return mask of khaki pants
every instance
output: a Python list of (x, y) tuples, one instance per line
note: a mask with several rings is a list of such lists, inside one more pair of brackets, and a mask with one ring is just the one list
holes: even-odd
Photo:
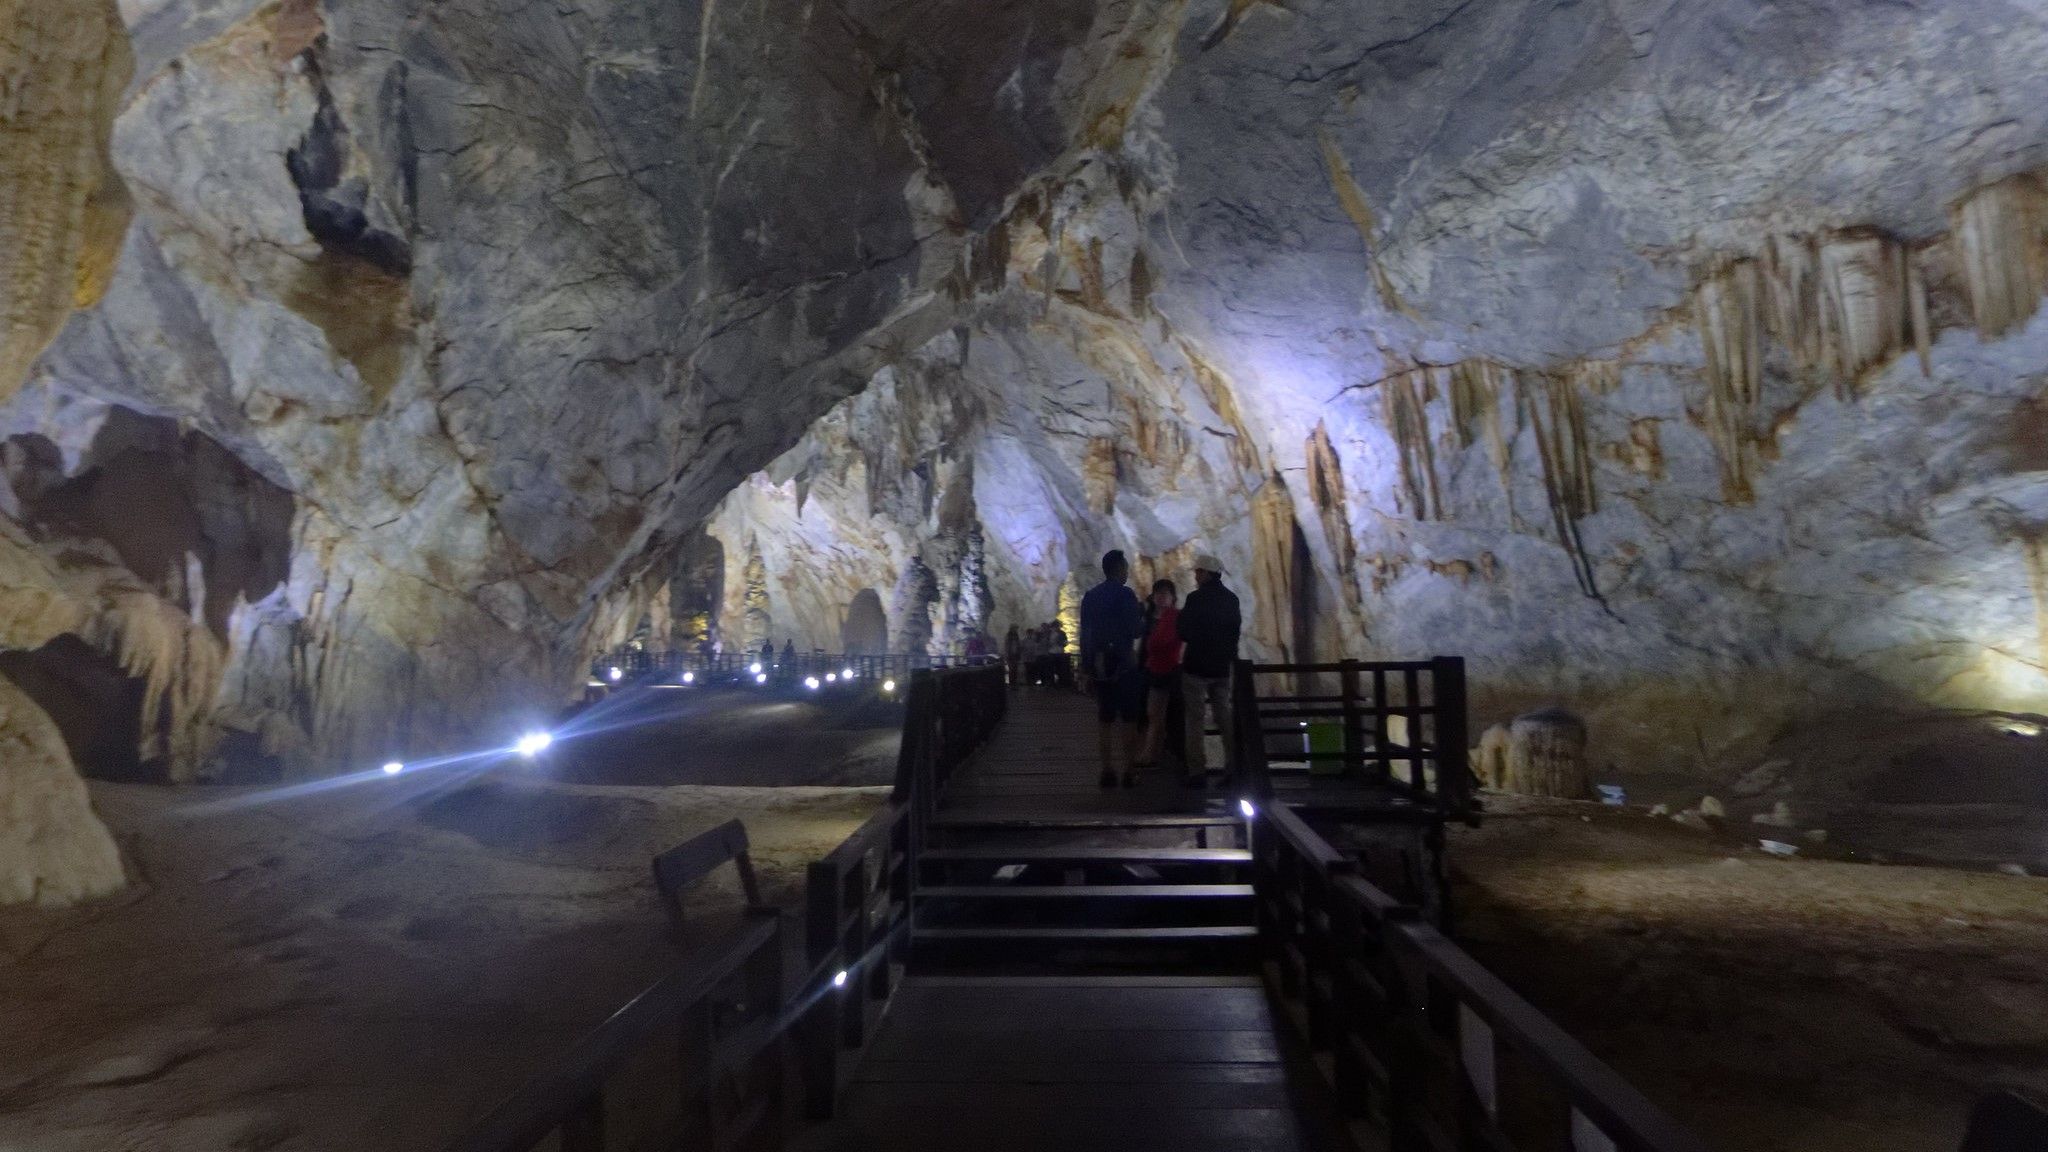
[(1231, 679), (1228, 674), (1212, 678), (1183, 672), (1183, 695), (1185, 730), (1185, 761), (1188, 775), (1203, 774), (1208, 769), (1205, 742), (1206, 712), (1213, 710), (1224, 751), (1224, 767), (1234, 772), (1236, 755), (1232, 739)]

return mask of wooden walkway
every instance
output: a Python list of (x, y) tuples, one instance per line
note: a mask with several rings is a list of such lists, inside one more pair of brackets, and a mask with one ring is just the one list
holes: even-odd
[(1262, 983), (1255, 977), (920, 977), (907, 979), (841, 1103), (841, 1116), (803, 1144), (823, 1152), (1286, 1152), (1349, 1148), (1313, 1071), (1283, 1051)]
[[(900, 986), (875, 1037), (852, 1073), (836, 1119), (800, 1142), (811, 1152), (1271, 1152), (1352, 1148), (1320, 1074), (1276, 1019), (1244, 936), (1216, 938), (1238, 950), (1197, 965), (1172, 950), (1178, 931), (1201, 939), (1220, 932), (1217, 916), (1249, 918), (1248, 860), (1231, 798), (1180, 788), (1175, 767), (1152, 769), (1131, 790), (1099, 788), (1094, 704), (1072, 693), (1036, 689), (1012, 692), (1008, 718), (950, 781), (931, 824), (941, 842), (925, 850), (931, 873), (921, 880), (918, 941), (974, 937), (999, 949), (1049, 947), (995, 966), (922, 957)], [(1126, 949), (1148, 943), (1166, 946), (1148, 966), (1145, 952), (1125, 957), (1110, 973), (1059, 948)], [(976, 928), (925, 927), (963, 909), (989, 917)], [(1156, 912), (1192, 910), (1192, 927), (1162, 927)]]
[(1068, 815), (1188, 814), (1222, 809), (1223, 801), (1217, 796), (1179, 787), (1177, 765), (1141, 770), (1138, 788), (1106, 790), (1098, 786), (1099, 767), (1095, 707), (1092, 701), (1071, 692), (1050, 688), (1029, 688), (1011, 692), (1009, 715), (992, 737), (950, 781), (941, 801), (941, 811), (954, 815), (1054, 813)]

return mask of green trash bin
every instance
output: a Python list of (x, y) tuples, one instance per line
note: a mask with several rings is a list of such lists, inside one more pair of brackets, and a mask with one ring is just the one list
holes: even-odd
[(1340, 755), (1345, 751), (1343, 725), (1335, 721), (1309, 722), (1306, 728), (1307, 748), (1314, 758), (1309, 762), (1312, 775), (1343, 775), (1346, 766)]

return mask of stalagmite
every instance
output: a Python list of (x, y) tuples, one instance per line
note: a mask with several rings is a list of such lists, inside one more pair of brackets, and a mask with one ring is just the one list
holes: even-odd
[(750, 545), (748, 558), (743, 573), (742, 600), (744, 645), (749, 650), (756, 650), (771, 639), (770, 632), (772, 627), (767, 568), (758, 543)]
[(1567, 799), (1586, 799), (1591, 791), (1585, 759), (1587, 732), (1583, 721), (1568, 711), (1552, 708), (1519, 716), (1507, 727), (1496, 725), (1484, 733), (1477, 755), (1477, 771), (1485, 785), (1502, 791)]
[(887, 615), (896, 622), (897, 632), (892, 643), (892, 651), (913, 655), (925, 653), (932, 639), (933, 629), (931, 607), (938, 600), (939, 591), (937, 579), (931, 569), (920, 559), (913, 557), (903, 571), (897, 583)]

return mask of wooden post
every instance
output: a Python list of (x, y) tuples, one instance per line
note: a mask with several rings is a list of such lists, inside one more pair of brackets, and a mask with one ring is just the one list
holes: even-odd
[[(838, 947), (842, 968), (849, 968), (858, 963), (867, 948), (868, 917), (867, 912), (867, 858), (863, 856), (853, 861), (843, 879), (840, 916), (846, 925)], [(841, 1044), (847, 1048), (859, 1048), (865, 1040), (866, 1002), (863, 993), (864, 982), (859, 974), (852, 974), (844, 987), (836, 988), (834, 995), (839, 999)]]
[(1439, 792), (1448, 818), (1465, 818), (1471, 813), (1471, 775), (1468, 760), (1468, 726), (1465, 669), (1463, 657), (1440, 657), (1432, 659), (1432, 682), (1434, 717), (1434, 754)]
[[(840, 998), (833, 989), (804, 989), (804, 994), (816, 997), (805, 1013), (800, 1038), (800, 1069), (805, 1089), (805, 1113), (810, 1120), (831, 1119), (836, 1104)], [(807, 969), (814, 970), (837, 950), (838, 938), (840, 876), (830, 862), (820, 861), (808, 865), (806, 888), (806, 945)]]
[[(1364, 736), (1359, 704), (1360, 683), (1358, 661), (1346, 657), (1341, 663), (1340, 680), (1342, 694), (1344, 770), (1347, 775), (1362, 776), (1364, 769)], [(1313, 774), (1315, 764), (1311, 762), (1310, 769)]]
[(783, 1128), (786, 1111), (784, 1095), (788, 1041), (780, 1031), (779, 1017), (782, 1009), (785, 979), (783, 961), (781, 919), (779, 911), (764, 910), (756, 915), (772, 917), (776, 930), (748, 962), (746, 977), (749, 1014), (758, 1019), (764, 1019), (778, 1032), (758, 1059), (756, 1067), (742, 1070), (747, 1085), (764, 1096), (764, 1110), (758, 1131), (752, 1135), (751, 1146), (761, 1149), (780, 1149), (783, 1144)]
[(1385, 667), (1376, 667), (1372, 670), (1373, 684), (1372, 710), (1374, 725), (1374, 744), (1376, 768), (1381, 781), (1388, 781), (1392, 778), (1387, 719), (1387, 676)]
[(1419, 793), (1426, 791), (1428, 786), (1420, 751), (1423, 741), (1422, 723), (1419, 699), (1419, 670), (1411, 667), (1403, 670), (1403, 699), (1404, 739), (1410, 787)]

